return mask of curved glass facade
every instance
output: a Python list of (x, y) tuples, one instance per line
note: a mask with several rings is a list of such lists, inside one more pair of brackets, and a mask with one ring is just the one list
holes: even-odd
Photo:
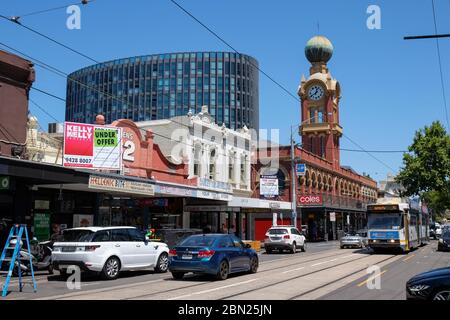
[(166, 119), (174, 116), (185, 115), (191, 110), (195, 113), (200, 112), (203, 105), (208, 105), (210, 113), (221, 126), (223, 122), (228, 128), (237, 129), (244, 127), (259, 129), (259, 81), (258, 62), (251, 56), (229, 52), (186, 52), (149, 55), (115, 60), (87, 67), (70, 74), (67, 83), (66, 121), (93, 123), (96, 115), (100, 113), (104, 115), (107, 123), (123, 118), (135, 121)]

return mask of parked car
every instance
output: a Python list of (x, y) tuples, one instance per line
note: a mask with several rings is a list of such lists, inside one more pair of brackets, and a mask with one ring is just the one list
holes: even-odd
[(200, 235), (191, 235), (169, 251), (169, 269), (174, 279), (182, 279), (185, 274), (191, 272), (198, 274), (206, 274), (215, 276), (219, 280), (226, 280), (229, 274), (240, 272), (256, 273), (259, 265), (259, 260), (256, 251), (252, 249), (249, 244), (245, 245), (238, 237), (230, 234), (204, 234)]
[(438, 241), (438, 245), (437, 250), (440, 251), (445, 251), (450, 250), (450, 230), (447, 230)]
[(155, 238), (167, 244), (169, 248), (173, 247), (189, 236), (192, 235), (197, 234), (201, 234), (204, 232), (200, 229), (158, 229), (155, 233)]
[(437, 239), (441, 238), (442, 234), (442, 230), (443, 231), (441, 227), (437, 227), (435, 231), (435, 238)]
[(444, 267), (446, 268), (441, 268), (422, 273), (415, 276), (409, 280), (406, 285), (406, 298), (409, 300), (450, 300), (450, 267)]
[(266, 253), (270, 254), (272, 251), (277, 250), (281, 251), (284, 250), (288, 250), (292, 253), (295, 253), (297, 248), (300, 248), (302, 252), (306, 252), (306, 239), (303, 233), (293, 226), (273, 226), (266, 232), (265, 237), (264, 246)]
[(340, 247), (341, 249), (348, 248), (364, 248), (366, 245), (367, 237), (366, 239), (367, 233), (367, 231), (365, 237), (363, 231), (358, 231), (360, 232), (349, 232), (344, 235), (340, 240)]
[(169, 248), (165, 243), (157, 242), (152, 242), (134, 227), (83, 227), (64, 230), (62, 242), (54, 242), (52, 257), (54, 268), (60, 271), (61, 275), (65, 275), (69, 266), (77, 266), (83, 271), (87, 271), (100, 273), (103, 278), (109, 280), (116, 279), (119, 275), (119, 271), (132, 270), (138, 270), (152, 268), (157, 272), (166, 272), (168, 269), (168, 256)]

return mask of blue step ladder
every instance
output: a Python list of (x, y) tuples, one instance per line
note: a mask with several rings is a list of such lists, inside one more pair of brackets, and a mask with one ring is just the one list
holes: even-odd
[[(8, 288), (13, 272), (15, 265), (17, 265), (18, 276), (19, 282), (19, 291), (22, 292), (23, 287), (25, 283), (22, 282), (22, 274), (20, 256), (20, 252), (22, 248), (21, 240), (26, 240), (26, 244), (29, 251), (30, 250), (30, 246), (27, 228), (26, 225), (21, 225), (17, 224), (12, 226), (1, 255), (0, 258), (0, 270), (2, 266), (3, 262), (9, 261), (9, 271), (0, 271), (1, 273), (7, 274), (6, 280), (3, 285), (2, 292), (2, 297), (6, 296), (8, 292)], [(31, 253), (29, 256), (30, 262), (29, 260), (32, 281), (34, 292), (37, 292), (37, 287), (33, 269), (32, 258)], [(6, 257), (7, 251), (13, 251), (11, 257)], [(12, 246), (10, 243), (12, 239), (16, 239), (16, 243)]]

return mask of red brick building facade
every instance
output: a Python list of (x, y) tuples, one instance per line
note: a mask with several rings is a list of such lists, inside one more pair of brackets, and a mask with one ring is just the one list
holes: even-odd
[[(311, 63), (309, 79), (302, 78), (298, 92), (301, 102), (301, 121), (298, 128), (302, 139), (302, 146), (294, 148), (294, 164), (301, 163), (306, 165), (306, 170), (303, 176), (295, 177), (296, 197), (295, 201), (298, 214), (297, 225), (303, 224), (311, 240), (337, 239), (342, 232), (352, 229), (361, 229), (365, 227), (365, 210), (367, 203), (374, 202), (377, 197), (377, 183), (368, 177), (360, 175), (350, 168), (340, 165), (340, 139), (343, 134), (343, 130), (339, 123), (339, 106), (341, 91), (339, 82), (333, 79), (327, 67), (327, 62), (332, 57), (333, 47), (327, 38), (319, 36), (311, 39), (304, 50), (307, 58)], [(254, 197), (260, 197), (259, 176), (268, 170), (277, 175), (279, 182), (279, 195), (276, 200), (292, 201), (291, 178), (291, 146), (280, 146), (277, 151), (269, 149), (259, 153), (266, 154), (266, 159), (260, 157), (259, 162), (254, 171), (255, 191)], [(279, 153), (279, 168), (266, 168), (260, 163), (268, 163), (273, 151)], [(268, 215), (260, 219), (273, 219)]]

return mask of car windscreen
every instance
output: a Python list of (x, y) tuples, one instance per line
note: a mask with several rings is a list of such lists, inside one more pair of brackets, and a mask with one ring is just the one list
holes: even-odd
[(270, 235), (279, 235), (286, 234), (289, 232), (285, 229), (270, 229), (269, 232)]
[(446, 239), (450, 239), (450, 231), (446, 231), (443, 235), (442, 238)]
[(192, 246), (199, 247), (197, 246), (211, 247), (214, 243), (216, 239), (216, 237), (206, 236), (191, 236), (187, 238), (180, 242), (179, 246)]
[(96, 234), (92, 231), (88, 230), (65, 230), (63, 233), (63, 237), (61, 241), (64, 242), (87, 242), (91, 241), (94, 234)]

